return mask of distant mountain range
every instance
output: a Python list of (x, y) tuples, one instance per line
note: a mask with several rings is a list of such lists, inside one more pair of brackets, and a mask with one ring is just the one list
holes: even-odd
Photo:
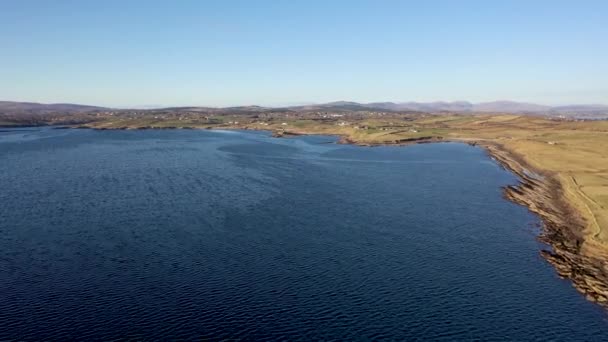
[(407, 111), (414, 111), (434, 113), (441, 112), (470, 113), (504, 113), (523, 114), (576, 115), (580, 114), (591, 115), (595, 114), (600, 115), (608, 115), (608, 105), (583, 105), (549, 106), (511, 101), (499, 101), (479, 103), (472, 103), (464, 101), (446, 102), (385, 102), (363, 103), (339, 101), (324, 104), (295, 107), (290, 107), (290, 109), (302, 109), (306, 110), (325, 109), (352, 111), (369, 110)]
[[(433, 113), (447, 112), (462, 113), (500, 113), (561, 115), (574, 117), (579, 116), (604, 117), (608, 116), (608, 105), (591, 104), (559, 106), (549, 106), (511, 101), (499, 101), (479, 103), (473, 103), (465, 101), (445, 102), (383, 102), (363, 103), (342, 101), (328, 103), (283, 107), (278, 108), (274, 107), (246, 106), (221, 108), (203, 107), (172, 107), (156, 109), (136, 109), (141, 111), (152, 110), (197, 111), (216, 112), (237, 112), (242, 113), (284, 110), (293, 111), (333, 111), (337, 112), (358, 111), (392, 111), (396, 112), (411, 111)], [(23, 102), (0, 101), (0, 113), (30, 113), (34, 114), (55, 113), (79, 113), (112, 110), (104, 107), (74, 104), (47, 104)]]
[(39, 113), (44, 112), (63, 112), (67, 113), (76, 112), (82, 112), (99, 110), (103, 110), (106, 108), (93, 106), (73, 104), (66, 104), (62, 103), (54, 104), (45, 104), (29, 102), (0, 101), (0, 112), (35, 112)]

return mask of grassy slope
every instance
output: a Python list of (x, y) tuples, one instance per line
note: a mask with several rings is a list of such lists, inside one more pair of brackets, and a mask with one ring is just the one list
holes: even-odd
[(608, 244), (608, 162), (608, 149), (601, 146), (608, 146), (608, 122), (566, 122), (524, 117), (512, 117), (510, 118), (490, 118), (474, 122), (467, 131), (462, 127), (450, 133), (455, 137), (484, 138), (501, 143), (507, 148), (523, 156), (528, 163), (538, 169), (556, 174), (565, 191), (567, 197), (587, 221), (586, 235), (598, 242)]

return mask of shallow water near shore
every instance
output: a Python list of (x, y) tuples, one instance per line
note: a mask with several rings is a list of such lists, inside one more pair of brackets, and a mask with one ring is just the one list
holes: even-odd
[(0, 141), (0, 340), (217, 339), (311, 339), (532, 340), (602, 341), (608, 339), (608, 319), (604, 309), (585, 300), (566, 280), (561, 280), (538, 252), (545, 246), (537, 242), (539, 218), (502, 197), (502, 186), (518, 183), (516, 177), (501, 168), (480, 148), (454, 143), (374, 147), (338, 145), (335, 137), (315, 136), (275, 139), (266, 132), (179, 130), (110, 131), (34, 129), (2, 129)]

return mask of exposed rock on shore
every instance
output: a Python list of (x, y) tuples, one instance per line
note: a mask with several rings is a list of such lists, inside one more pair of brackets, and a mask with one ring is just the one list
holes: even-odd
[(608, 269), (605, 262), (600, 256), (587, 253), (584, 248), (587, 243), (583, 232), (585, 227), (585, 221), (567, 201), (564, 195), (562, 186), (555, 175), (533, 169), (520, 157), (497, 144), (482, 143), (488, 151), (502, 166), (515, 173), (520, 179), (520, 183), (515, 186), (509, 186), (505, 188), (505, 197), (514, 202), (525, 206), (540, 216), (543, 222), (543, 228), (539, 239), (550, 246), (552, 250), (545, 250), (541, 251), (542, 256), (554, 266), (561, 277), (570, 279), (577, 290), (585, 295), (587, 299), (608, 306)]
[(426, 143), (443, 142), (449, 141), (444, 139), (440, 136), (429, 136), (410, 138), (391, 140), (380, 142), (370, 142), (360, 141), (354, 140), (346, 136), (341, 136), (337, 143), (342, 144), (353, 144), (361, 146), (372, 146), (395, 145), (402, 145), (400, 146)]
[(281, 130), (279, 131), (273, 131), (272, 136), (278, 138), (292, 136), (299, 136), (304, 134), (296, 132), (291, 131), (287, 131)]

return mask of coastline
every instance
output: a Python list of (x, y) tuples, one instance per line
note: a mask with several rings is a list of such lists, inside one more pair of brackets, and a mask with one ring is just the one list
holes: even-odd
[(505, 187), (504, 195), (508, 200), (526, 207), (540, 217), (543, 223), (539, 240), (550, 246), (551, 250), (541, 250), (541, 255), (554, 266), (558, 274), (562, 278), (569, 279), (574, 287), (589, 300), (608, 308), (608, 270), (605, 263), (600, 255), (586, 251), (585, 245), (590, 243), (585, 234), (585, 220), (572, 203), (566, 198), (564, 187), (556, 175), (533, 167), (521, 156), (499, 143), (493, 142), (483, 142), (479, 143), (501, 166), (517, 175), (520, 180), (519, 184)]
[[(541, 218), (542, 226), (538, 239), (551, 248), (547, 250), (540, 250), (540, 255), (553, 266), (560, 278), (570, 280), (574, 288), (588, 300), (608, 308), (608, 264), (600, 253), (593, 253), (594, 248), (584, 248), (591, 243), (585, 233), (585, 219), (565, 195), (565, 190), (557, 175), (530, 165), (524, 157), (499, 142), (483, 139), (444, 138), (435, 136), (380, 142), (361, 142), (344, 135), (338, 135), (338, 143), (362, 146), (404, 146), (428, 143), (455, 142), (482, 147), (500, 166), (516, 175), (519, 180), (519, 184), (503, 187), (503, 194), (506, 199), (527, 208)], [(279, 134), (273, 133), (273, 137), (286, 137), (310, 134), (298, 131)]]
[(505, 198), (517, 204), (524, 206), (537, 215), (542, 220), (542, 227), (538, 239), (551, 249), (539, 251), (543, 258), (551, 264), (561, 278), (570, 280), (573, 286), (587, 299), (608, 308), (608, 261), (603, 249), (597, 246), (586, 230), (586, 219), (574, 202), (566, 194), (567, 190), (559, 174), (532, 166), (523, 155), (494, 139), (482, 139), (455, 137), (430, 136), (382, 141), (362, 141), (345, 134), (327, 132), (314, 132), (255, 128), (249, 127), (96, 127), (73, 125), (61, 128), (104, 130), (118, 130), (131, 129), (136, 130), (159, 129), (223, 129), (254, 130), (270, 132), (272, 137), (286, 138), (304, 135), (332, 135), (338, 137), (337, 143), (364, 146), (404, 146), (427, 143), (458, 142), (481, 147), (502, 167), (516, 175), (520, 182), (516, 185), (510, 185), (503, 188), (503, 194)]
[(550, 250), (540, 250), (541, 256), (554, 267), (559, 277), (563, 279), (569, 279), (577, 291), (584, 295), (586, 299), (608, 308), (608, 264), (602, 256), (591, 252), (585, 252), (584, 246), (590, 243), (585, 236), (585, 219), (575, 207), (566, 197), (564, 188), (557, 175), (534, 167), (527, 162), (524, 157), (511, 150), (503, 144), (489, 140), (449, 139), (436, 139), (435, 137), (383, 143), (361, 143), (342, 136), (339, 143), (352, 144), (363, 146), (388, 146), (392, 145), (405, 146), (415, 144), (449, 142), (458, 142), (481, 147), (502, 167), (516, 175), (519, 180), (519, 184), (506, 186), (503, 190), (504, 197), (508, 200), (527, 208), (541, 218), (542, 226), (538, 239), (549, 246)]

